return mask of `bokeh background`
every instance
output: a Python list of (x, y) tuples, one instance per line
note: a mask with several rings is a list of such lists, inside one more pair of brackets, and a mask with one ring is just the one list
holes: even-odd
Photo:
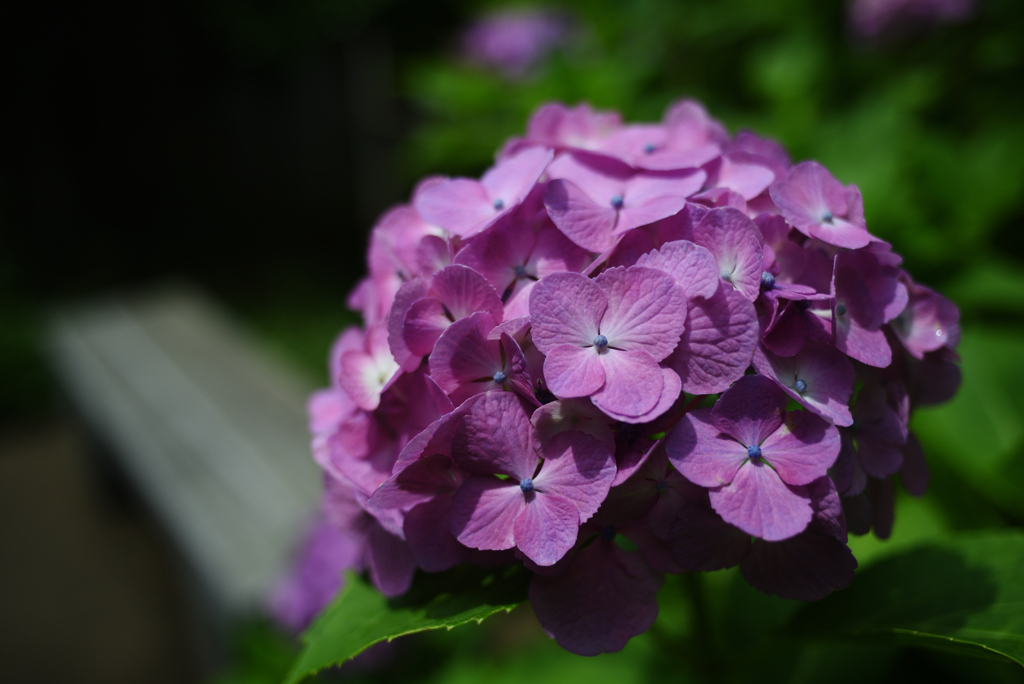
[[(892, 540), (860, 539), (851, 544), (862, 564), (918, 540), (1024, 523), (1024, 180), (1024, 4), (1017, 0), (980, 0), (944, 19), (910, 10), (873, 28), (851, 16), (851, 3), (837, 0), (573, 0), (545, 5), (396, 0), (228, 0), (71, 3), (42, 1), (6, 3), (0, 11), (2, 130), (0, 134), (0, 571), (0, 650), (20, 682), (77, 672), (83, 681), (224, 681), (277, 681), (291, 657), (290, 641), (257, 619), (234, 630), (229, 657), (211, 673), (195, 651), (173, 579), (173, 556), (141, 502), (111, 507), (68, 453), (79, 440), (43, 351), (49, 313), (67, 303), (177, 280), (195, 283), (221, 301), (258, 336), (314, 382), (325, 383), (324, 357), (335, 332), (355, 319), (345, 306), (346, 293), (363, 273), (366, 236), (379, 212), (407, 198), (415, 181), (427, 174), (478, 175), (503, 140), (521, 132), (535, 106), (550, 99), (620, 110), (627, 120), (654, 120), (676, 98), (696, 97), (732, 132), (746, 128), (781, 141), (795, 160), (818, 159), (840, 180), (861, 187), (869, 230), (892, 243), (917, 281), (945, 292), (962, 310), (964, 383), (954, 403), (919, 413), (914, 425), (932, 464), (932, 490), (920, 501), (900, 496)], [(666, 608), (657, 628), (618, 655), (586, 660), (558, 652), (520, 610), (486, 628), (428, 636), (405, 648), (397, 666), (371, 662), (347, 676), (396, 681), (646, 681), (663, 667), (685, 680), (657, 650), (693, 616)], [(828, 663), (855, 662), (857, 681), (918, 678), (1018, 681), (1018, 670), (907, 649), (860, 645), (814, 656), (789, 681), (813, 681)], [(518, 21), (532, 11), (548, 21), (546, 33), (511, 39), (512, 48), (484, 50), (468, 31), (498, 11)], [(747, 596), (737, 606), (758, 606), (746, 631), (773, 630), (772, 606)], [(109, 638), (88, 649), (74, 647), (95, 624), (109, 624)], [(719, 578), (722, 597), (744, 591)]]

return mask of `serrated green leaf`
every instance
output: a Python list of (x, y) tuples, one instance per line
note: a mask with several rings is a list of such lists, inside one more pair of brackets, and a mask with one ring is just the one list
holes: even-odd
[(882, 560), (858, 574), (852, 586), (820, 602), (803, 607), (793, 617), (791, 625), (796, 634), (823, 638), (874, 637), (900, 643), (980, 656), (1004, 659), (1024, 666), (1024, 533), (1015, 530), (982, 533), (924, 546)]
[(286, 678), (286, 684), (296, 684), (308, 676), (333, 665), (339, 665), (377, 643), (413, 633), (443, 628), (448, 629), (474, 621), (478, 623), (500, 611), (509, 611), (525, 599), (530, 574), (519, 565), (509, 568), (489, 569), (465, 566), (444, 573), (429, 575), (421, 573), (408, 593), (395, 599), (388, 599), (362, 579), (351, 574), (347, 577), (346, 588), (322, 614), (304, 636), (304, 646)]

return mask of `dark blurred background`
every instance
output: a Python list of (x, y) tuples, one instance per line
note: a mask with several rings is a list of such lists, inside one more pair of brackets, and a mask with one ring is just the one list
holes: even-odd
[[(3, 130), (0, 136), (0, 438), (10, 488), (25, 495), (21, 505), (6, 497), (4, 516), (26, 560), (68, 527), (57, 519), (45, 530), (27, 532), (54, 480), (77, 433), (61, 415), (59, 393), (42, 353), (48, 315), (69, 303), (173, 280), (197, 283), (224, 303), (271, 346), (321, 384), (325, 352), (335, 332), (354, 319), (343, 300), (363, 272), (366, 235), (380, 211), (404, 198), (423, 174), (480, 174), (505, 138), (523, 132), (530, 111), (546, 100), (621, 110), (626, 120), (658, 120), (667, 103), (684, 96), (697, 98), (733, 132), (745, 127), (783, 142), (795, 160), (818, 158), (843, 182), (861, 186), (870, 230), (892, 242), (917, 280), (948, 293), (964, 314), (966, 383), (955, 407), (923, 417), (916, 427), (935, 464), (930, 518), (904, 536), (1022, 523), (1024, 408), (1016, 382), (1024, 378), (1024, 237), (1024, 4), (1016, 0), (978, 0), (963, 17), (898, 16), (879, 30), (858, 29), (847, 2), (814, 0), (574, 0), (544, 7), (559, 28), (516, 64), (466, 48), (465, 30), (505, 4), (395, 0), (236, 0), (71, 3), (41, 1), (6, 3), (0, 11)], [(174, 590), (159, 542), (128, 540), (121, 547), (154, 578), (145, 593), (156, 610), (139, 617), (164, 647), (151, 663), (179, 661), (185, 629), (166, 636), (161, 616), (174, 615)], [(145, 517), (112, 519), (89, 503), (102, 533), (158, 539)], [(1001, 454), (983, 474), (964, 470), (958, 450), (980, 444)], [(1002, 408), (982, 419), (963, 411), (982, 394)], [(15, 475), (42, 485), (31, 497)], [(985, 483), (1010, 480), (1011, 485), (991, 495)], [(47, 580), (63, 584), (80, 564)], [(18, 565), (26, 578), (38, 574), (27, 560)]]

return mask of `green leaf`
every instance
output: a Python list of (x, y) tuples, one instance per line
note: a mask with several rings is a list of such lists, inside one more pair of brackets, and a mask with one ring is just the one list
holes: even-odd
[(882, 638), (904, 644), (1008, 660), (1024, 666), (1024, 532), (1007, 530), (973, 534), (903, 552), (880, 561), (859, 573), (851, 587), (815, 604), (806, 605), (796, 613), (791, 624), (797, 634), (822, 638), (867, 637)]
[(1024, 381), (1024, 348), (1019, 327), (1004, 328), (976, 328), (965, 330), (961, 346), (963, 384), (952, 401), (937, 407), (929, 407), (916, 412), (912, 425), (928, 456), (941, 459), (975, 489), (997, 504), (999, 508), (1014, 518), (1024, 520), (1024, 430), (1024, 399), (1018, 389)]
[(473, 621), (479, 622), (500, 611), (509, 611), (526, 599), (526, 589), (531, 574), (520, 566), (508, 568), (490, 569), (465, 566), (440, 574), (419, 574), (409, 593), (394, 599), (388, 599), (358, 576), (348, 574), (345, 589), (321, 615), (303, 637), (304, 646), (286, 679), (286, 684), (296, 684), (308, 676), (333, 665), (339, 665), (377, 643), (412, 633), (443, 628), (449, 629)]

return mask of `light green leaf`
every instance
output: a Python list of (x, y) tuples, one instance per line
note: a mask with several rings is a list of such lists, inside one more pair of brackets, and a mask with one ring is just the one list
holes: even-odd
[(867, 637), (883, 638), (899, 643), (1012, 661), (1024, 666), (1024, 532), (1007, 530), (982, 533), (924, 546), (881, 560), (859, 574), (851, 587), (820, 602), (806, 606), (796, 613), (791, 624), (798, 634), (820, 638)]
[(443, 628), (449, 629), (473, 621), (479, 622), (500, 611), (509, 611), (526, 599), (526, 589), (530, 574), (520, 566), (496, 569), (486, 569), (464, 566), (445, 573), (430, 575), (420, 574), (407, 594), (395, 599), (388, 599), (355, 575), (348, 575), (345, 589), (323, 613), (304, 636), (304, 646), (286, 679), (287, 684), (296, 684), (308, 676), (333, 665), (339, 665), (377, 643), (412, 633)]

